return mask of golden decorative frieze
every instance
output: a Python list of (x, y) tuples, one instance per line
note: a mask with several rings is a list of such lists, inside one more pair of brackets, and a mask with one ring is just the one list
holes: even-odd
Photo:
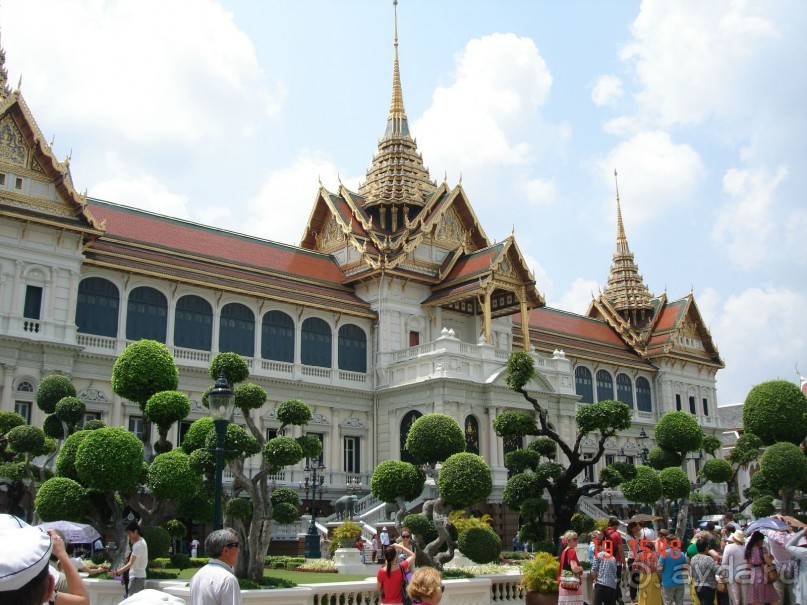
[(28, 161), (30, 149), (26, 143), (21, 131), (15, 121), (10, 115), (6, 114), (0, 121), (0, 161), (24, 168), (28, 168)]

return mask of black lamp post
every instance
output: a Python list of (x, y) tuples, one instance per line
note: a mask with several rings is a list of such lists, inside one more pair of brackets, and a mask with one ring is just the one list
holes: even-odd
[(643, 462), (647, 464), (649, 457), (649, 448), (645, 445), (649, 437), (642, 427), (638, 436), (638, 440), (641, 448), (640, 455)]
[(217, 439), (217, 446), (215, 450), (215, 482), (213, 512), (213, 527), (214, 531), (222, 528), (221, 500), (224, 446), (227, 426), (233, 413), (234, 403), (234, 393), (227, 381), (222, 370), (219, 375), (214, 388), (208, 395), (208, 403), (210, 415), (214, 423)]
[(301, 487), (304, 487), (307, 497), (309, 486), (312, 494), (311, 507), (311, 520), (309, 528), (306, 535), (305, 546), (305, 557), (315, 559), (320, 558), (321, 556), (319, 535), (316, 526), (317, 504), (318, 497), (324, 490), (324, 478), (323, 473), (326, 467), (321, 463), (311, 463), (310, 459), (307, 459), (305, 469), (310, 475), (306, 477)]

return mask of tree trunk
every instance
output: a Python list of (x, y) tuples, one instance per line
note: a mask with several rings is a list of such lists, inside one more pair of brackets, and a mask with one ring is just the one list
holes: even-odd
[(571, 519), (576, 510), (577, 503), (580, 498), (574, 497), (566, 497), (558, 495), (556, 492), (567, 493), (566, 485), (559, 489), (556, 484), (550, 492), (550, 498), (552, 502), (554, 515), (553, 530), (552, 540), (557, 542), (562, 534), (569, 529), (571, 529)]
[(675, 536), (683, 545), (685, 542), (686, 523), (688, 514), (689, 500), (688, 496), (681, 499), (681, 503), (677, 519)]

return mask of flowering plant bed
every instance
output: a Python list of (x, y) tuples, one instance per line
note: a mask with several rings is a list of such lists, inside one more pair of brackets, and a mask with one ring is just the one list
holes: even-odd
[(338, 573), (338, 569), (316, 569), (297, 567), (290, 570), (296, 572), (319, 573)]

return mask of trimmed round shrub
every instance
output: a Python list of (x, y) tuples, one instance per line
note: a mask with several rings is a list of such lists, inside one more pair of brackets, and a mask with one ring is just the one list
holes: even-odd
[(398, 497), (402, 497), (405, 501), (415, 500), (422, 492), (425, 484), (425, 476), (421, 470), (410, 463), (397, 460), (386, 460), (377, 465), (371, 478), (370, 486), (372, 494), (381, 501), (391, 503), (396, 501)]
[(190, 556), (184, 553), (173, 553), (170, 555), (171, 567), (181, 570), (188, 569), (191, 567), (191, 560)]
[(171, 538), (167, 530), (160, 526), (146, 526), (140, 528), (140, 533), (145, 540), (148, 546), (148, 550), (149, 560), (153, 560), (159, 558), (167, 558), (169, 554), (169, 550), (171, 545)]
[(761, 496), (752, 501), (751, 511), (755, 518), (763, 518), (774, 514), (776, 510), (771, 496)]
[(435, 464), (440, 461), (444, 461), (454, 454), (464, 452), (466, 446), (464, 433), (455, 419), (443, 414), (430, 413), (420, 417), (411, 425), (406, 441), (406, 448), (419, 462)]
[(404, 517), (402, 524), (410, 529), (410, 530), (414, 535), (423, 537), (424, 542), (428, 543), (436, 539), (438, 536), (435, 526), (429, 518), (422, 514), (411, 514)]
[(751, 476), (749, 484), (749, 492), (751, 497), (755, 499), (763, 495), (775, 496), (778, 490), (767, 478), (764, 469), (760, 469)]
[(632, 479), (636, 476), (636, 466), (627, 462), (614, 462), (609, 466), (618, 472), (621, 476), (624, 481), (628, 481)]
[(300, 502), (297, 492), (291, 488), (277, 488), (270, 494), (270, 501), (273, 507), (283, 503), (291, 504), (296, 507)]
[(206, 446), (207, 437), (210, 432), (216, 433), (212, 418), (208, 417), (202, 417), (193, 422), (186, 432), (185, 437), (180, 447), (188, 454)]
[(43, 423), (43, 430), (46, 436), (56, 439), (64, 439), (66, 436), (62, 422), (55, 414), (47, 415)]
[(253, 507), (251, 501), (245, 498), (231, 498), (225, 503), (224, 512), (226, 516), (244, 521), (251, 519), (253, 512)]
[(169, 452), (158, 454), (148, 468), (148, 485), (156, 497), (165, 500), (182, 501), (192, 498), (199, 489), (201, 481), (201, 475), (190, 467), (190, 458), (182, 449), (175, 449)]
[(88, 431), (76, 452), (75, 461), (76, 472), (82, 483), (88, 487), (105, 491), (118, 491), (123, 492), (135, 490), (143, 472), (143, 444), (135, 435), (120, 427), (108, 427), (94, 431)]
[(173, 357), (167, 347), (162, 343), (152, 340), (143, 339), (139, 341), (129, 344), (116, 361), (113, 367), (111, 382), (112, 390), (120, 396), (143, 407), (152, 395), (159, 392), (176, 390), (178, 383), (178, 370)]
[(580, 432), (586, 434), (593, 432), (605, 433), (615, 429), (619, 431), (630, 428), (632, 421), (632, 411), (625, 403), (612, 400), (606, 400), (595, 403), (584, 405), (579, 408), (575, 416), (575, 421)]
[(714, 456), (716, 452), (722, 448), (722, 444), (721, 440), (713, 435), (706, 435), (703, 439), (702, 448), (704, 451)]
[(442, 499), (456, 509), (461, 509), (481, 501), (486, 500), (492, 491), (492, 481), (490, 468), (483, 458), (475, 454), (462, 452), (451, 456), (443, 463), (437, 479), (437, 485)]
[(474, 527), (464, 531), (459, 534), (457, 546), (464, 555), (476, 563), (480, 564), (491, 563), (499, 560), (499, 556), (502, 549), (502, 543), (501, 539), (492, 529), (480, 527)]
[(10, 430), (7, 435), (8, 443), (10, 449), (18, 453), (31, 453), (40, 451), (44, 448), (45, 442), (45, 433), (41, 428), (24, 424), (23, 426), (18, 426)]
[(93, 419), (88, 421), (84, 425), (83, 430), (96, 430), (101, 428), (105, 428), (107, 425), (102, 421), (98, 419)]
[(235, 387), (235, 406), (244, 411), (259, 409), (264, 405), (267, 399), (267, 392), (261, 387), (252, 383), (242, 383)]
[(517, 351), (510, 354), (505, 370), (505, 384), (512, 390), (519, 391), (534, 377), (535, 373), (534, 360), (529, 354), (523, 351)]
[(530, 498), (534, 498), (543, 492), (543, 487), (538, 477), (532, 472), (513, 475), (507, 482), (503, 491), (503, 503), (513, 510), (519, 510), (523, 502)]
[(564, 469), (562, 465), (552, 462), (546, 462), (539, 465), (534, 471), (539, 480), (545, 480), (556, 479), (560, 477)]
[(75, 466), (75, 459), (78, 448), (81, 443), (87, 435), (89, 431), (83, 430), (70, 435), (64, 442), (56, 460), (56, 473), (58, 476), (67, 477), (75, 480), (79, 479)]
[(524, 500), (520, 505), (519, 510), (523, 517), (528, 518), (540, 518), (545, 514), (549, 507), (549, 502), (543, 498), (532, 497)]
[(557, 456), (557, 445), (555, 441), (548, 437), (538, 437), (535, 441), (531, 442), (527, 447), (528, 450), (534, 451), (544, 458), (555, 459)]
[(216, 381), (219, 377), (222, 371), (230, 386), (245, 381), (249, 376), (249, 367), (245, 360), (239, 355), (233, 352), (220, 352), (212, 360), (209, 370), (209, 375), (212, 380)]
[(534, 434), (537, 430), (536, 422), (534, 416), (523, 412), (505, 411), (496, 416), (493, 422), (493, 428), (497, 435), (511, 437), (521, 437)]
[(55, 406), (55, 415), (62, 421), (69, 425), (76, 425), (83, 417), (86, 411), (86, 404), (76, 397), (69, 396), (61, 399)]
[(294, 438), (286, 436), (279, 436), (268, 441), (265, 446), (264, 451), (266, 458), (273, 467), (278, 468), (295, 464), (303, 458), (303, 449)]
[(514, 473), (521, 473), (531, 469), (535, 469), (540, 463), (540, 455), (535, 451), (524, 449), (518, 449), (507, 453), (504, 459), (506, 468)]
[(799, 445), (807, 434), (807, 399), (798, 386), (786, 380), (773, 380), (756, 385), (747, 395), (743, 408), (743, 425), (745, 432), (757, 435), (766, 446), (779, 442), (788, 442)]
[(302, 449), (304, 458), (312, 459), (319, 457), (323, 450), (323, 445), (321, 440), (315, 435), (304, 435), (296, 438)]
[(44, 377), (37, 390), (36, 399), (37, 406), (47, 414), (53, 414), (57, 403), (65, 397), (75, 397), (77, 394), (76, 390), (71, 381), (68, 377), (57, 374), (54, 374)]
[[(223, 446), (224, 450), (223, 456), (226, 461), (237, 459), (243, 455), (248, 457), (260, 452), (260, 446), (255, 438), (236, 423), (229, 422), (226, 427), (225, 437)], [(215, 429), (208, 433), (206, 438), (205, 447), (210, 448), (216, 448), (218, 443), (218, 437)]]
[(275, 411), (278, 419), (281, 423), (301, 426), (306, 424), (312, 420), (312, 412), (308, 405), (302, 401), (297, 399), (292, 399), (279, 403)]
[(703, 432), (696, 418), (689, 414), (682, 411), (672, 411), (664, 414), (656, 425), (655, 432), (656, 441), (659, 447), (681, 453), (698, 451), (702, 448)]
[(9, 462), (7, 463), (0, 463), (0, 477), (9, 479), (13, 481), (21, 480), (26, 477), (26, 470), (24, 462)]
[(682, 462), (682, 456), (673, 450), (666, 449), (659, 447), (655, 447), (650, 450), (648, 457), (648, 463), (651, 468), (659, 471), (666, 468), (676, 467), (680, 467)]
[(299, 517), (299, 512), (297, 507), (287, 502), (280, 502), (277, 506), (273, 506), (272, 514), (272, 518), (280, 524), (289, 524), (295, 522)]
[(601, 470), (599, 478), (600, 483), (605, 487), (615, 487), (621, 484), (624, 480), (623, 476), (612, 466), (608, 465)]
[(662, 484), (656, 472), (648, 466), (638, 466), (636, 469), (636, 476), (632, 479), (623, 483), (621, 489), (626, 499), (631, 502), (640, 503), (652, 504), (659, 500), (662, 494)]
[(54, 477), (46, 481), (39, 486), (35, 500), (35, 507), (39, 518), (43, 521), (66, 520), (80, 522), (86, 522), (86, 514), (89, 501), (86, 491), (80, 484), (71, 479), (63, 477)]
[(674, 499), (683, 498), (688, 496), (691, 488), (689, 478), (685, 472), (679, 467), (668, 467), (661, 470), (658, 474), (659, 479), (661, 483), (663, 496), (668, 499)]
[(214, 472), (215, 468), (215, 454), (204, 448), (194, 450), (189, 456), (189, 464), (192, 469), (199, 474), (210, 473)]
[(789, 442), (781, 442), (768, 446), (761, 459), (760, 466), (761, 470), (764, 474), (766, 482), (776, 490), (788, 490), (798, 488), (807, 485), (807, 458), (798, 446)]
[(183, 420), (190, 412), (190, 404), (188, 396), (174, 390), (170, 391), (163, 391), (156, 393), (149, 398), (146, 404), (144, 411), (146, 419), (158, 425), (161, 430), (166, 430), (174, 423)]
[(26, 424), (24, 417), (18, 413), (6, 411), (0, 411), (0, 436), (17, 426), (21, 426)]
[(163, 524), (163, 526), (172, 538), (177, 539), (181, 539), (187, 535), (187, 528), (183, 522), (178, 519), (170, 519)]
[[(732, 465), (727, 460), (720, 458), (714, 458), (707, 461), (702, 468), (702, 474), (706, 479), (715, 483), (723, 483), (731, 480), (733, 473)], [(805, 469), (807, 472), (807, 459), (802, 455), (805, 465)]]

